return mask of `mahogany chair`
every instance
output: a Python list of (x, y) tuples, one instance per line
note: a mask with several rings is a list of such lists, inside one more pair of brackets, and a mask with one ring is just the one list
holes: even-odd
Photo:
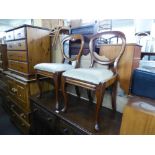
[[(89, 46), (91, 57), (91, 63), (90, 68), (79, 68), (66, 71), (62, 74), (61, 80), (62, 82), (62, 90), (64, 98), (64, 109), (63, 107), (62, 112), (66, 112), (68, 105), (68, 99), (66, 91), (66, 88), (67, 84), (78, 86), (85, 88), (89, 91), (95, 91), (96, 101), (95, 122), (95, 130), (99, 130), (99, 114), (103, 99), (104, 93), (106, 88), (110, 86), (112, 87), (111, 95), (112, 103), (112, 107), (113, 111), (116, 111), (116, 96), (117, 82), (118, 76), (117, 69), (118, 63), (125, 49), (126, 41), (125, 35), (121, 32), (117, 31), (107, 31), (100, 33), (96, 34), (90, 39)], [(95, 52), (97, 48), (103, 47), (105, 44), (106, 48), (108, 46), (114, 46), (115, 51), (116, 50), (115, 56), (114, 58), (113, 54), (111, 58), (106, 57), (105, 55), (101, 55), (99, 50), (98, 49), (99, 53)], [(101, 65), (98, 69), (95, 65), (93, 65), (97, 63)], [(109, 50), (107, 55), (110, 55), (111, 50)], [(99, 40), (103, 40), (104, 42), (99, 43)], [(107, 68), (103, 67), (101, 67), (102, 65), (107, 66)], [(106, 45), (104, 41), (107, 41)], [(88, 97), (90, 97), (90, 94), (88, 94)]]
[[(58, 96), (59, 86), (60, 88), (61, 76), (62, 72), (79, 67), (79, 65), (80, 57), (81, 57), (84, 44), (84, 40), (83, 36), (78, 34), (74, 34), (66, 37), (62, 40), (61, 51), (63, 56), (62, 63), (41, 63), (34, 66), (35, 72), (36, 70), (36, 77), (38, 84), (40, 92), (38, 96), (39, 97), (43, 96), (42, 95), (41, 83), (39, 79), (41, 74), (41, 76), (44, 76), (50, 78), (52, 78), (54, 82), (55, 93), (56, 101), (56, 107), (57, 111), (59, 109)], [(67, 51), (65, 47), (66, 44), (69, 45), (71, 41), (72, 43), (76, 41), (80, 42), (80, 45), (79, 50), (76, 55), (72, 55), (72, 51), (69, 51), (70, 48), (67, 45), (68, 51)], [(78, 95), (78, 91), (76, 87), (76, 89)]]

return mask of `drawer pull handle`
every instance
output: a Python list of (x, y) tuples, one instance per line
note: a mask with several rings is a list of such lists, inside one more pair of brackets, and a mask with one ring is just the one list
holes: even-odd
[(21, 33), (16, 34), (19, 36), (21, 36)]
[(17, 89), (15, 88), (10, 89), (12, 90), (12, 92), (16, 93), (17, 91)]
[(21, 43), (18, 43), (18, 46), (21, 46)]
[(25, 114), (23, 112), (22, 114), (21, 112), (20, 117), (26, 118)]

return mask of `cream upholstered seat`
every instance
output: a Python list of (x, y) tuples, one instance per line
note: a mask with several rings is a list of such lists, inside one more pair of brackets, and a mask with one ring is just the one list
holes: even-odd
[(95, 84), (103, 83), (104, 82), (110, 79), (111, 77), (112, 79), (113, 73), (111, 70), (109, 70), (101, 68), (87, 68), (89, 69), (83, 68), (77, 68), (79, 69), (74, 69), (64, 72), (63, 75), (64, 76), (72, 78), (83, 81), (88, 82)]
[(34, 69), (36, 69), (49, 72), (53, 73), (58, 72), (66, 71), (67, 70), (72, 69), (75, 67), (69, 64), (55, 63), (41, 63), (36, 65), (35, 64)]
[[(112, 86), (111, 98), (113, 111), (116, 111), (116, 96), (117, 82), (118, 76), (117, 69), (118, 63), (125, 49), (126, 40), (125, 36), (122, 32), (116, 31), (107, 31), (100, 33), (96, 34), (92, 37), (90, 41), (89, 46), (91, 57), (91, 63), (90, 68), (83, 68), (73, 69), (66, 71), (63, 73), (61, 78), (62, 84), (62, 88), (64, 99), (64, 107), (62, 110), (62, 112), (66, 111), (68, 106), (68, 100), (67, 96), (66, 89), (67, 84), (78, 86), (85, 88), (89, 91), (88, 96), (91, 100), (91, 95), (90, 90), (95, 91), (96, 98), (96, 102), (95, 123), (95, 130), (99, 130), (99, 114), (102, 103), (105, 90), (107, 87)], [(102, 55), (100, 50), (102, 46), (106, 47), (101, 49), (105, 49), (104, 53), (106, 54), (107, 52), (107, 55)], [(107, 66), (107, 68), (95, 68), (95, 63), (96, 63), (100, 66)], [(110, 55), (111, 50), (114, 55)], [(110, 48), (108, 47), (115, 46), (115, 48)], [(99, 47), (99, 50), (95, 50), (98, 49)], [(117, 40), (112, 40), (115, 39)]]
[[(84, 44), (84, 39), (82, 35), (77, 34), (73, 34), (73, 35), (68, 36), (63, 39), (62, 44), (62, 51), (63, 58), (62, 63), (44, 63), (36, 64), (34, 67), (34, 68), (36, 72), (36, 79), (37, 79), (40, 92), (39, 96), (40, 98), (42, 94), (41, 83), (39, 79), (40, 75), (43, 76), (48, 77), (53, 79), (54, 83), (55, 92), (56, 102), (56, 109), (59, 109), (58, 96), (58, 92), (61, 80), (60, 79), (62, 72), (64, 72), (64, 71), (79, 67), (79, 61), (82, 54), (82, 52)], [(68, 44), (69, 46), (70, 42), (74, 42), (76, 41), (80, 42), (79, 51), (77, 51), (77, 54), (73, 56), (70, 50), (66, 52), (64, 45)], [(77, 88), (76, 90), (78, 91)], [(70, 49), (69, 47), (68, 49)]]

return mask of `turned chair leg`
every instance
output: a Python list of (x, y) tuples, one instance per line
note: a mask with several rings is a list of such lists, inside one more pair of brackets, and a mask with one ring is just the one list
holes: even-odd
[(58, 96), (59, 92), (58, 93), (59, 89), (59, 78), (58, 74), (55, 74), (53, 78), (54, 80), (54, 86), (55, 92), (56, 106), (57, 111), (59, 108)]
[(64, 99), (64, 109), (63, 107), (62, 112), (65, 112), (67, 110), (68, 100), (67, 94), (66, 91), (66, 86), (67, 84), (65, 80), (65, 77), (62, 76), (61, 79), (62, 91)]
[(39, 79), (40, 75), (39, 77), (39, 74), (36, 73), (35, 77), (36, 75), (36, 80), (38, 85), (39, 91), (39, 93), (37, 97), (40, 98), (42, 97), (42, 90), (41, 83)]
[(79, 87), (77, 86), (75, 86), (75, 90), (78, 98), (80, 98), (80, 94)]
[(102, 103), (105, 90), (105, 84), (99, 84), (96, 88), (96, 93), (95, 91), (96, 95), (96, 106), (95, 121), (95, 130), (98, 131), (99, 129), (99, 115)]
[(116, 111), (116, 102), (117, 88), (117, 81), (115, 82), (114, 83), (112, 87), (112, 91), (111, 94), (112, 92), (111, 96), (112, 108), (115, 113)]

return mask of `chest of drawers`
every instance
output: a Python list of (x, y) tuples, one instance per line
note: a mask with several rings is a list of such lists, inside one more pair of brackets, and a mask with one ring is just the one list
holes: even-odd
[(0, 69), (1, 71), (6, 70), (7, 70), (7, 64), (8, 66), (7, 57), (7, 48), (6, 44), (0, 44)]
[(50, 44), (50, 39), (49, 35), (50, 31), (48, 29), (32, 26), (28, 25), (25, 25), (6, 31), (6, 39), (8, 58), (8, 69), (12, 72), (14, 72), (22, 76), (29, 77), (33, 75), (34, 75), (34, 70), (33, 68), (35, 64), (43, 62), (50, 62), (50, 57), (51, 59), (50, 53), (51, 49)]
[[(11, 119), (22, 132), (23, 133), (28, 134), (29, 132), (30, 125), (31, 123), (29, 118), (31, 113), (30, 106), (30, 102), (29, 98), (30, 96), (38, 93), (39, 92), (37, 83), (34, 76), (35, 72), (33, 67), (36, 64), (44, 62), (50, 62), (51, 58), (51, 47), (50, 38), (49, 33), (50, 35), (50, 30), (45, 28), (28, 25), (23, 25), (6, 31), (7, 56), (8, 60), (8, 69), (9, 70), (4, 73), (6, 77), (8, 89), (8, 105), (10, 113)], [(43, 81), (43, 91), (48, 91), (52, 88), (51, 87), (48, 80), (47, 81)]]

